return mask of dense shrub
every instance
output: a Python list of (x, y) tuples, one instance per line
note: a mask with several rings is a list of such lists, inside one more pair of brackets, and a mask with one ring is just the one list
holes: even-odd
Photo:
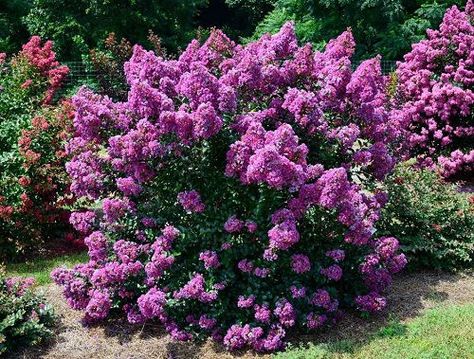
[(364, 311), (381, 311), (387, 303), (382, 293), (391, 282), (391, 275), (405, 266), (405, 256), (398, 253), (398, 241), (392, 237), (373, 237), (374, 227), (387, 196), (378, 190), (379, 183), (394, 166), (391, 148), (399, 134), (399, 124), (391, 122), (386, 111), (386, 80), (381, 74), (379, 58), (367, 60), (352, 73), (350, 59), (355, 46), (349, 30), (330, 42), (323, 53), (313, 52), (310, 45), (298, 47), (292, 24), (288, 23), (274, 36), (267, 35), (246, 46), (237, 46), (222, 33), (215, 30), (202, 46), (194, 40), (177, 60), (165, 60), (137, 46), (124, 71), (130, 88), (127, 102), (114, 102), (83, 87), (73, 100), (76, 110), (74, 121), (75, 135), (66, 148), (73, 157), (66, 167), (72, 180), (71, 189), (80, 199), (70, 221), (78, 231), (89, 234), (85, 239), (91, 261), (70, 270), (60, 268), (51, 273), (55, 281), (62, 286), (70, 307), (85, 311), (86, 322), (100, 321), (115, 313), (125, 315), (132, 324), (154, 319), (161, 321), (173, 337), (182, 340), (211, 336), (233, 350), (248, 345), (262, 352), (281, 348), (286, 331), (295, 326), (310, 331), (332, 322), (340, 314), (339, 307), (355, 306)]
[(51, 41), (42, 45), (39, 37), (33, 37), (13, 59), (0, 65), (0, 197), (0, 255), (4, 257), (18, 253), (33, 245), (38, 249), (42, 240), (56, 236), (67, 228), (68, 213), (60, 208), (68, 198), (61, 199), (66, 193), (69, 182), (64, 168), (66, 152), (62, 149), (72, 125), (72, 111), (71, 104), (65, 103), (57, 107), (52, 104), (53, 99), (68, 72), (68, 68), (60, 65), (55, 59)]
[(459, 193), (456, 186), (443, 182), (435, 172), (428, 170), (415, 170), (407, 164), (398, 167), (386, 183), (389, 200), (383, 211), (380, 226), (381, 231), (394, 234), (399, 238), (402, 249), (407, 254), (411, 267), (421, 266), (430, 268), (454, 270), (472, 265), (474, 257), (474, 198), (472, 194)]
[(474, 99), (473, 87), (474, 81), (474, 60), (472, 56), (474, 49), (474, 27), (471, 22), (474, 15), (474, 6), (470, 0), (466, 6), (466, 11), (462, 12), (455, 6), (448, 10), (438, 30), (428, 30), (426, 39), (414, 45), (412, 51), (404, 56), (404, 61), (398, 63), (396, 73), (398, 80), (397, 100), (400, 108), (393, 111), (392, 116), (398, 117), (400, 122), (409, 124), (408, 139), (407, 143), (411, 156), (417, 156), (421, 165), (431, 167), (439, 163), (444, 177), (455, 177), (464, 176), (472, 179), (474, 175), (474, 128), (472, 123)]
[(0, 273), (0, 356), (6, 353), (23, 346), (38, 344), (47, 338), (52, 334), (51, 329), (54, 323), (55, 319), (52, 308), (41, 295), (36, 294), (31, 288), (34, 283), (33, 278), (8, 278), (4, 277), (3, 273)]

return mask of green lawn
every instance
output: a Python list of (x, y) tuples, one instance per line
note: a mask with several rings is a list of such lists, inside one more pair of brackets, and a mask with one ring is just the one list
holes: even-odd
[(381, 359), (463, 359), (474, 358), (474, 303), (460, 306), (442, 306), (427, 311), (421, 316), (405, 324), (396, 321), (384, 328), (378, 333), (363, 342), (340, 341), (297, 348), (291, 348), (287, 351), (274, 356), (275, 359), (292, 359), (353, 358), (364, 359), (368, 358)]
[(34, 261), (29, 261), (24, 263), (6, 264), (7, 276), (35, 277), (39, 286), (51, 283), (50, 273), (54, 268), (65, 265), (65, 266), (70, 267), (78, 263), (85, 262), (88, 260), (87, 252), (80, 252), (47, 259), (38, 259)]

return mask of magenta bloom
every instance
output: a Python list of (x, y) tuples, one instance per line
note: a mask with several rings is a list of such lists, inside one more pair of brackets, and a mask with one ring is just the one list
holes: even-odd
[(328, 278), (329, 280), (338, 281), (342, 278), (343, 273), (342, 268), (338, 265), (334, 264), (327, 268), (322, 268), (321, 270), (321, 274), (322, 274)]
[(293, 272), (300, 274), (310, 271), (311, 267), (311, 264), (309, 259), (306, 255), (300, 254), (294, 254), (291, 258), (292, 262), (291, 264)]
[(204, 211), (206, 206), (202, 203), (200, 195), (197, 191), (193, 190), (191, 191), (180, 192), (178, 195), (178, 200), (182, 207), (188, 212), (200, 213)]
[(241, 231), (244, 225), (244, 223), (243, 221), (238, 219), (234, 214), (233, 216), (229, 217), (225, 223), (224, 226), (224, 228), (227, 232), (232, 233), (236, 233)]
[(220, 265), (219, 259), (217, 253), (214, 251), (205, 251), (200, 253), (199, 259), (203, 261), (206, 269), (215, 268), (219, 267)]
[(291, 221), (285, 221), (269, 230), (268, 235), (270, 242), (270, 246), (276, 248), (283, 250), (288, 250), (291, 246), (299, 241), (300, 237), (296, 227), (295, 223)]

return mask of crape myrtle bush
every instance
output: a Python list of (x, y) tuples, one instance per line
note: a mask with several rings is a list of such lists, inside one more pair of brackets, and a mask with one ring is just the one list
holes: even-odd
[(24, 45), (22, 51), (7, 62), (4, 55), (0, 56), (4, 59), (0, 65), (0, 242), (0, 255), (4, 257), (17, 254), (32, 246), (38, 247), (40, 241), (68, 228), (68, 213), (62, 209), (61, 197), (68, 188), (68, 178), (64, 168), (66, 160), (63, 146), (72, 124), (72, 107), (71, 102), (53, 106), (53, 99), (68, 72), (68, 68), (56, 62), (51, 42), (41, 43), (40, 37), (32, 37), (30, 41)]
[(0, 355), (3, 355), (22, 346), (32, 345), (37, 344), (46, 339), (52, 334), (51, 329), (55, 321), (55, 317), (52, 308), (41, 295), (36, 294), (32, 288), (34, 282), (34, 278), (22, 278), (16, 277), (6, 278), (3, 273), (0, 273)]
[(425, 169), (416, 170), (411, 167), (412, 163), (408, 162), (398, 166), (394, 172), (385, 183), (389, 194), (389, 200), (382, 212), (382, 217), (379, 223), (380, 231), (388, 233), (396, 233), (400, 241), (403, 252), (407, 254), (409, 264), (411, 268), (423, 267), (450, 270), (471, 266), (474, 258), (474, 195), (467, 193), (460, 193), (455, 185), (444, 182), (436, 172)]
[(472, 110), (474, 103), (474, 27), (472, 23), (474, 14), (474, 4), (469, 0), (464, 13), (454, 6), (447, 11), (438, 30), (428, 30), (426, 39), (412, 46), (412, 51), (405, 55), (403, 61), (398, 63), (396, 73), (398, 80), (396, 100), (400, 106), (392, 111), (392, 116), (398, 118), (401, 123), (408, 124), (407, 145), (411, 156), (417, 156), (422, 166), (433, 167), (438, 164), (444, 177), (458, 178), (462, 177), (471, 178), (474, 174), (474, 131)]
[(399, 124), (389, 120), (386, 105), (386, 80), (381, 74), (379, 57), (365, 61), (352, 73), (350, 59), (355, 46), (350, 30), (329, 43), (324, 52), (314, 52), (309, 44), (299, 48), (291, 22), (273, 36), (267, 35), (246, 46), (235, 45), (221, 31), (213, 31), (203, 46), (193, 40), (177, 60), (165, 60), (137, 45), (124, 71), (130, 88), (127, 102), (114, 102), (83, 87), (73, 99), (76, 112), (74, 123), (76, 136), (66, 145), (72, 160), (65, 166), (72, 179), (71, 189), (79, 199), (70, 223), (85, 235), (91, 261), (71, 269), (57, 268), (51, 277), (62, 286), (70, 307), (85, 311), (85, 322), (96, 322), (113, 315), (125, 315), (131, 324), (158, 319), (175, 339), (186, 340), (211, 336), (231, 350), (249, 346), (261, 352), (281, 349), (286, 332), (294, 327), (310, 331), (330, 323), (341, 314), (339, 307), (355, 306), (363, 311), (378, 312), (387, 305), (383, 292), (391, 282), (391, 275), (403, 269), (406, 261), (395, 238), (374, 236), (374, 227), (387, 196), (377, 188), (396, 161), (389, 153), (397, 144)]

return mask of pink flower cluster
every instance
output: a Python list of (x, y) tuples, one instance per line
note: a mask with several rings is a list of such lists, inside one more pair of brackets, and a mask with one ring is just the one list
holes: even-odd
[(395, 98), (396, 108), (392, 111), (391, 118), (396, 119), (407, 126), (407, 139), (406, 146), (411, 156), (417, 156), (421, 166), (430, 167), (439, 165), (442, 175), (446, 177), (464, 176), (470, 178), (474, 173), (474, 127), (471, 120), (474, 101), (474, 87), (473, 56), (474, 31), (473, 18), (474, 14), (472, 1), (468, 0), (465, 12), (461, 11), (455, 6), (446, 11), (439, 30), (427, 30), (427, 38), (414, 45), (411, 52), (405, 55), (403, 61), (398, 63), (396, 72), (398, 80), (397, 92)]
[(42, 76), (48, 78), (49, 85), (42, 103), (47, 104), (51, 102), (57, 90), (60, 88), (69, 72), (69, 67), (62, 65), (56, 60), (52, 41), (47, 41), (41, 46), (41, 38), (37, 36), (32, 36), (28, 43), (24, 44), (20, 53), (20, 56), (24, 56), (30, 64), (38, 69)]
[(72, 215), (70, 222), (86, 235), (90, 261), (71, 270), (59, 269), (52, 273), (73, 308), (83, 310), (88, 321), (102, 320), (113, 312), (125, 315), (131, 324), (158, 319), (175, 339), (185, 340), (209, 335), (233, 350), (249, 346), (261, 352), (282, 349), (286, 333), (294, 328), (315, 329), (333, 321), (347, 304), (375, 310), (376, 306), (362, 305), (374, 296), (381, 299), (390, 280), (382, 276), (399, 271), (405, 265), (394, 239), (372, 237), (386, 196), (372, 190), (391, 170), (395, 161), (391, 151), (400, 134), (400, 123), (388, 116), (386, 88), (387, 81), (381, 74), (379, 57), (363, 62), (353, 73), (350, 61), (355, 46), (350, 30), (330, 42), (323, 52), (314, 52), (309, 44), (299, 48), (292, 23), (287, 24), (277, 33), (244, 46), (235, 44), (219, 31), (214, 31), (203, 45), (194, 40), (178, 59), (166, 60), (137, 46), (124, 69), (130, 89), (127, 101), (114, 102), (83, 87), (72, 100), (76, 108), (74, 123), (76, 136), (68, 143), (67, 150), (72, 157), (66, 168), (72, 180), (71, 191), (89, 205)]

